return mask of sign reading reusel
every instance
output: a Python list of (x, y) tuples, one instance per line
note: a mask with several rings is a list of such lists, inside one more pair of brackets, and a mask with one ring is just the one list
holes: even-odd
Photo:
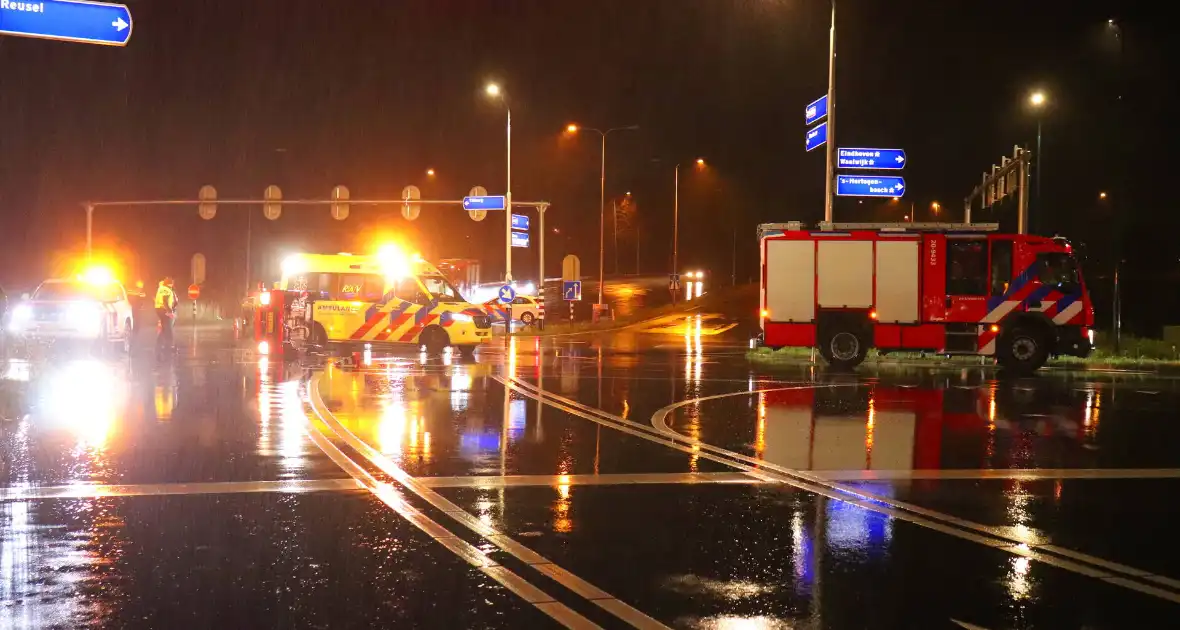
[(0, 34), (25, 37), (125, 47), (129, 40), (133, 29), (131, 13), (125, 5), (76, 0), (49, 0), (37, 1), (13, 0), (0, 0)]

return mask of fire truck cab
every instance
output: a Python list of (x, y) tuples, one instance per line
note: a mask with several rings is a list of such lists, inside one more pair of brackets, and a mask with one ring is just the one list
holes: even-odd
[(997, 224), (897, 223), (820, 223), (817, 230), (804, 227), (800, 221), (759, 226), (761, 251), (760, 344), (769, 347), (815, 347), (833, 367), (850, 368), (862, 363), (870, 347), (882, 352), (904, 351), (993, 356), (1001, 367), (1028, 373), (1042, 367), (1051, 355), (1087, 356), (1092, 348), (1093, 307), (1071, 245), (1063, 238), (999, 233)]
[(281, 279), (273, 290), (260, 293), (255, 321), (255, 339), (261, 352), (308, 344), (318, 347), (408, 344), (425, 347), (429, 352), (438, 353), (450, 345), (467, 354), (492, 338), (491, 319), (482, 307), (468, 303), (438, 269), (417, 255), (406, 255), (395, 248), (386, 247), (375, 256), (346, 254), (294, 254), (283, 261)]

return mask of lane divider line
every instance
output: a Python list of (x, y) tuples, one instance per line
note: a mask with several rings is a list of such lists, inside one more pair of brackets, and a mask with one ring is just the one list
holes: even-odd
[[(987, 526), (846, 486), (701, 442), (675, 432), (666, 426), (666, 417), (671, 410), (686, 405), (719, 398), (793, 389), (798, 387), (776, 388), (716, 395), (675, 403), (655, 412), (651, 426), (640, 432), (638, 423), (583, 404), (513, 378), (507, 380), (495, 375), (495, 380), (530, 398), (599, 424), (742, 470), (767, 481), (781, 483), (957, 537), (1121, 586), (1180, 604), (1180, 595), (1115, 575), (1119, 573), (1133, 579), (1148, 580), (1167, 585), (1170, 579), (1077, 552), (1070, 556), (1078, 562), (1053, 554), (1054, 547), (1028, 542), (1007, 533), (1007, 528)], [(847, 386), (837, 384), (815, 386), (821, 388)], [(1133, 573), (1123, 572), (1124, 567)]]
[(78, 484), (59, 486), (33, 486), (0, 488), (0, 502), (9, 501), (118, 497), (250, 493), (288, 493), (297, 494), (313, 492), (360, 490), (364, 488), (350, 477), (340, 479), (226, 482), (212, 482), (108, 485)]
[[(523, 554), (519, 553), (523, 546), (505, 534), (488, 525), (419, 481), (383, 454), (358, 438), (339, 422), (323, 402), (319, 392), (319, 385), (323, 371), (313, 376), (310, 384), (309, 395), (312, 409), (323, 424), (370, 463), (402, 485), (411, 492), (440, 510), (457, 522), (492, 543), (505, 552), (621, 620), (641, 630), (670, 630), (670, 628), (557, 565), (543, 556), (534, 552)], [(593, 623), (569, 608), (569, 614), (577, 615), (588, 624)], [(465, 545), (483, 555), (478, 549), (460, 540)], [(584, 593), (593, 593), (595, 598), (585, 597)], [(560, 622), (557, 616), (549, 615)]]
[[(566, 628), (577, 629), (600, 627), (555, 599), (511, 570), (499, 565), (475, 546), (457, 537), (407, 502), (398, 490), (390, 484), (379, 481), (346, 455), (310, 422), (306, 420), (304, 428), (311, 440), (334, 462), (362, 486), (402, 517), (459, 557)], [(320, 416), (315, 403), (319, 400), (318, 389), (319, 373), (311, 379), (309, 398), (313, 411)]]

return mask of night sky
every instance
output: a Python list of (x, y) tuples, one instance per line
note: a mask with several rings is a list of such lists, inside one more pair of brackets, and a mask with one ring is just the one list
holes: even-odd
[[(566, 252), (582, 255), (584, 268), (597, 265), (598, 137), (562, 135), (569, 121), (600, 128), (640, 124), (641, 130), (610, 135), (607, 162), (607, 199), (632, 191), (638, 211), (644, 272), (669, 271), (674, 164), (681, 161), (681, 261), (729, 277), (732, 241), (736, 235), (739, 281), (756, 273), (755, 223), (822, 218), (823, 154), (803, 151), (803, 107), (826, 90), (829, 4), (802, 0), (336, 0), (131, 0), (135, 34), (126, 49), (0, 36), (0, 280), (6, 287), (34, 285), (58, 260), (83, 247), (83, 200), (194, 197), (201, 184), (214, 184), (223, 197), (258, 197), (267, 184), (279, 184), (287, 198), (325, 197), (336, 183), (350, 187), (353, 197), (396, 197), (404, 184), (418, 184), (427, 198), (460, 198), (473, 184), (504, 192), (504, 107), (483, 95), (484, 83), (495, 79), (508, 91), (514, 122), (513, 191), (516, 200), (549, 200), (549, 271)], [(960, 219), (964, 197), (987, 169), (1016, 144), (1035, 145), (1036, 117), (1025, 105), (1032, 89), (1044, 89), (1051, 103), (1043, 116), (1043, 205), (1033, 227), (1085, 242), (1095, 290), (1118, 252), (1158, 281), (1180, 269), (1175, 196), (1159, 183), (1174, 181), (1162, 145), (1175, 134), (1176, 91), (1172, 60), (1164, 55), (1166, 19), (1098, 2), (893, 2), (841, 0), (838, 18), (837, 145), (900, 147), (908, 152), (907, 197), (898, 205), (838, 200), (837, 220), (901, 218), (912, 201), (922, 220), (932, 200), (941, 202), (943, 219)], [(502, 272), (502, 218), (476, 224), (456, 209), (428, 209), (417, 223), (403, 221), (395, 208), (355, 209), (349, 221), (333, 222), (326, 208), (290, 208), (274, 223), (252, 210), (256, 266), (275, 260), (285, 251), (359, 249), (375, 230), (402, 233), (431, 257), (481, 257), (486, 280)], [(246, 219), (244, 208), (223, 207), (215, 221), (203, 222), (193, 209), (99, 211), (95, 227), (104, 246), (135, 254), (139, 274), (186, 276), (188, 256), (200, 250), (210, 257), (210, 282), (242, 283)], [(620, 234), (620, 271), (634, 271), (634, 236)], [(535, 251), (517, 252), (517, 276), (535, 274)], [(1153, 235), (1166, 242), (1154, 249), (1134, 244)], [(1010, 209), (974, 217), (1011, 221)], [(709, 163), (703, 172), (690, 165), (700, 155)], [(607, 271), (614, 267), (608, 232)]]

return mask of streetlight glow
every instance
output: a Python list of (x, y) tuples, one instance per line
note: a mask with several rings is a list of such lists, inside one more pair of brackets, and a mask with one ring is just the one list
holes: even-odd
[(1107, 197), (1107, 193), (1105, 192), (1100, 192), (1099, 194), (1099, 198), (1102, 199), (1106, 199)]
[(704, 166), (705, 162), (703, 158), (698, 158), (696, 161), (697, 166)]
[(1031, 94), (1029, 100), (1030, 104), (1036, 107), (1040, 107), (1044, 105), (1046, 100), (1046, 97), (1044, 93), (1040, 91), (1038, 91)]
[(572, 123), (568, 125), (567, 124), (566, 131), (569, 133), (574, 134), (572, 133), (577, 133), (579, 129), (578, 125)]
[(940, 211), (941, 207), (941, 206), (938, 201), (934, 201), (931, 205), (931, 210), (935, 212), (936, 213)]
[(494, 83), (491, 83), (486, 86), (486, 92), (489, 96), (496, 97), (500, 95), (501, 91), (499, 85)]
[(432, 168), (428, 168), (426, 172), (427, 176), (433, 177), (435, 174), (435, 170)]

